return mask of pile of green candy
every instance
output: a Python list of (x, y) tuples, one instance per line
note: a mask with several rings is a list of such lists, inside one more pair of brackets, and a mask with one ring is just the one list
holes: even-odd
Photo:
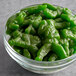
[(67, 8), (62, 8), (58, 6), (54, 6), (50, 4), (46, 3), (42, 3), (44, 4), (34, 5), (36, 6), (30, 6), (21, 10), (20, 11), (9, 18), (6, 25), (7, 27), (6, 33), (10, 35), (10, 39), (8, 41), (10, 45), (11, 46), (12, 46), (15, 51), (24, 56), (31, 59), (38, 61), (54, 61), (66, 58), (76, 53), (76, 15), (73, 15), (71, 11)]

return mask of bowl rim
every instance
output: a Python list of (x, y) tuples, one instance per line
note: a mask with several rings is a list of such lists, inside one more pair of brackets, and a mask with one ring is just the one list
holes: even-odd
[[(11, 50), (12, 51), (18, 55), (22, 57), (27, 61), (30, 61), (34, 63), (38, 63), (41, 64), (39, 63), (43, 64), (42, 63), (46, 64), (49, 63), (56, 63), (65, 61), (69, 59), (74, 59), (76, 56), (76, 54), (74, 54), (64, 59), (59, 60), (55, 61), (38, 61), (31, 59), (28, 58), (23, 56), (23, 55), (20, 54), (15, 51), (9, 44), (6, 38), (6, 34), (7, 36), (6, 31), (6, 23), (5, 25), (3, 37), (5, 41), (6, 41), (8, 45)], [(37, 5), (41, 5), (39, 4), (34, 4), (32, 5), (26, 6), (23, 8), (22, 8), (14, 13), (14, 14), (12, 14), (9, 18), (13, 15), (17, 13), (21, 11), (20, 10), (21, 10), (28, 7)], [(75, 11), (72, 10), (72, 13), (75, 14)], [(57, 6), (59, 5), (55, 5), (53, 6)], [(62, 6), (59, 7), (64, 8)], [(7, 22), (7, 21), (6, 20), (6, 22)]]

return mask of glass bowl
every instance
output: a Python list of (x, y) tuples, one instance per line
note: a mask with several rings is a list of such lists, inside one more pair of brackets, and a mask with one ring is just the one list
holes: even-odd
[[(71, 64), (76, 60), (76, 54), (73, 55), (67, 58), (61, 60), (55, 61), (50, 61), (52, 62), (48, 61), (34, 61), (36, 60), (29, 59), (23, 56), (18, 53), (9, 45), (8, 40), (9, 39), (9, 35), (6, 34), (6, 29), (7, 29), (5, 25), (5, 29), (3, 30), (5, 30), (4, 35), (4, 42), (5, 48), (8, 53), (19, 65), (28, 70), (36, 73), (47, 74), (56, 72), (60, 71), (65, 68), (69, 66)], [(76, 13), (72, 11), (74, 15)], [(16, 13), (19, 12), (18, 10)], [(32, 4), (32, 6), (33, 6), (33, 5)]]

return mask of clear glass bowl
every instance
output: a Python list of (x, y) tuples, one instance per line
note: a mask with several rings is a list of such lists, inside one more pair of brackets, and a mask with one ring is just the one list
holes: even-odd
[[(51, 61), (37, 61), (30, 59), (27, 58), (23, 56), (18, 53), (10, 46), (8, 42), (9, 37), (10, 36), (5, 33), (7, 32), (4, 32), (4, 42), (5, 48), (9, 55), (20, 65), (24, 68), (28, 70), (36, 73), (47, 74), (57, 72), (67, 67), (71, 64), (76, 60), (76, 54), (73, 55), (67, 58), (61, 60), (55, 61), (49, 62)], [(6, 29), (6, 25), (4, 30), (6, 31), (7, 27)], [(75, 14), (74, 11), (73, 14)], [(32, 6), (33, 6), (33, 5), (32, 4)], [(18, 10), (18, 12), (19, 12), (19, 11)], [(17, 12), (16, 11), (16, 13), (17, 13)]]

